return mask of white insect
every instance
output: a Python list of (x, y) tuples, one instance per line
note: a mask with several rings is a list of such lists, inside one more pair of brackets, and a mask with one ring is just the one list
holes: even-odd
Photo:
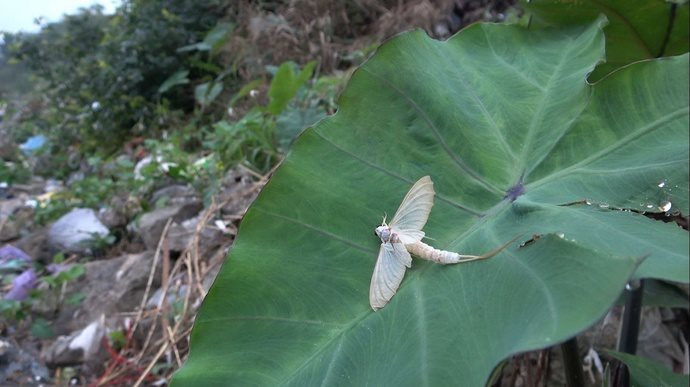
[(420, 258), (443, 264), (452, 264), (488, 258), (497, 254), (511, 243), (514, 239), (500, 247), (480, 256), (470, 255), (461, 255), (454, 252), (439, 250), (421, 241), (425, 234), (422, 229), (426, 223), (432, 207), (435, 193), (433, 187), (433, 182), (429, 176), (424, 176), (416, 182), (404, 198), (390, 223), (386, 224), (385, 217), (382, 224), (375, 229), (375, 234), (382, 240), (370, 287), (369, 297), (371, 306), (375, 311), (385, 306), (397, 291), (407, 268), (411, 267), (412, 260), (410, 253)]

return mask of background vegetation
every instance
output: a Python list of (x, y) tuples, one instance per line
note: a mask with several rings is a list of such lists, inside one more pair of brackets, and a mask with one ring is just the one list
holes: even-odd
[[(202, 196), (209, 213), (214, 211), (225, 180), (238, 168), (253, 176), (258, 191), (284, 158), (300, 133), (338, 110), (338, 98), (356, 67), (365, 63), (382, 41), (410, 28), (423, 28), (430, 37), (445, 39), (472, 22), (483, 20), (514, 23), (534, 31), (544, 28), (575, 28), (593, 23), (602, 13), (608, 16), (606, 35), (607, 64), (600, 64), (588, 79), (593, 82), (632, 62), (688, 52), (688, 5), (682, 1), (647, 0), (636, 9), (616, 0), (569, 3), (535, 0), (513, 8), (515, 1), (321, 0), (230, 1), (226, 0), (124, 0), (114, 15), (104, 14), (100, 7), (86, 8), (42, 28), (37, 34), (3, 33), (0, 48), (0, 184), (0, 200), (7, 186), (31, 186), (38, 176), (48, 182), (57, 181), (62, 189), (36, 196), (27, 230), (48, 225), (75, 207), (103, 210), (122, 198), (128, 205), (127, 222), (132, 226), (144, 214), (163, 204), (151, 195), (157, 189), (175, 183), (189, 184)], [(44, 288), (21, 303), (0, 300), (0, 310), (7, 319), (0, 322), (0, 332), (18, 321), (31, 338), (53, 339), (49, 321), (35, 313), (36, 306), (48, 302), (56, 308), (62, 303), (79, 303), (84, 294), (65, 299), (60, 290), (85, 273), (82, 264), (92, 258), (57, 255), (49, 263), (79, 262), (70, 271), (54, 273), (43, 263), (36, 270)], [(104, 384), (120, 379), (132, 383), (149, 372), (167, 379), (175, 369), (171, 354), (165, 366), (156, 350), (131, 344), (135, 337), (118, 330), (108, 340), (123, 358), (137, 351), (156, 369), (145, 372), (116, 358), (98, 380)], [(179, 304), (157, 318), (161, 325), (173, 323), (181, 357), (186, 356), (188, 331), (198, 303), (188, 309)], [(107, 259), (135, 244), (133, 233), (123, 228), (93, 242), (98, 256)], [(199, 261), (178, 259), (170, 272), (170, 277), (198, 269)], [(657, 213), (659, 218), (687, 227), (687, 216), (674, 209)], [(684, 304), (688, 295), (678, 296), (678, 289), (658, 296), (658, 304), (670, 306), (668, 294), (675, 294), (674, 305)], [(378, 115), (386, 108), (367, 113), (380, 131), (392, 120)], [(282, 188), (293, 195), (303, 182), (287, 179)], [(46, 143), (35, 149), (17, 146), (39, 138)], [(550, 236), (545, 240), (577, 250), (581, 248)], [(348, 101), (365, 101), (359, 112), (376, 104), (352, 95)], [(612, 300), (620, 289), (611, 283), (605, 292)], [(14, 276), (4, 276), (0, 285), (9, 287)], [(326, 162), (331, 147), (313, 165)], [(322, 184), (328, 177), (341, 178), (337, 171), (314, 184)], [(320, 155), (303, 145), (302, 154)], [(558, 336), (564, 338), (579, 329), (580, 325)], [(505, 85), (515, 80), (497, 73)], [(270, 189), (263, 205), (270, 209)], [(629, 273), (620, 273), (617, 278), (624, 283)], [(206, 294), (201, 290), (192, 297), (199, 300)], [(344, 134), (357, 132), (345, 124)], [(654, 205), (664, 204), (662, 198), (654, 198)], [(536, 348), (532, 343), (514, 348)], [(592, 281), (589, 286), (601, 285), (604, 281)], [(360, 95), (379, 90), (362, 89)], [(360, 137), (372, 139), (370, 131)], [(583, 316), (588, 322), (598, 316)]]

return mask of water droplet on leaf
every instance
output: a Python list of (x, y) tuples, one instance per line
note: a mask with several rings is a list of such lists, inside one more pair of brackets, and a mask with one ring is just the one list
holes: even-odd
[(672, 203), (668, 201), (664, 203), (663, 203), (659, 206), (659, 210), (664, 212), (668, 212), (672, 207)]

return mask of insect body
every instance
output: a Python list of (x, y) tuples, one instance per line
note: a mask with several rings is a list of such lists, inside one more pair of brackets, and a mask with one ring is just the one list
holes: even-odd
[(371, 282), (369, 295), (371, 307), (375, 310), (379, 309), (386, 305), (396, 292), (401, 283), (407, 268), (411, 267), (411, 254), (427, 260), (443, 264), (459, 263), (488, 258), (497, 254), (515, 240), (512, 240), (500, 247), (480, 256), (470, 255), (463, 255), (453, 252), (436, 249), (421, 241), (425, 234), (422, 229), (426, 223), (432, 207), (435, 193), (433, 189), (433, 183), (429, 176), (424, 176), (415, 183), (403, 200), (390, 223), (386, 224), (385, 217), (382, 225), (375, 228), (375, 233), (382, 241)]

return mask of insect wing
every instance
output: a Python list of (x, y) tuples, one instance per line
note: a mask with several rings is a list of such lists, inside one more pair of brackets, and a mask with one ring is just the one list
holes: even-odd
[(382, 243), (380, 248), (378, 257), (371, 281), (369, 298), (371, 307), (375, 310), (379, 309), (385, 306), (395, 294), (404, 276), (407, 267), (411, 266), (412, 259), (402, 243)]
[(404, 198), (391, 221), (390, 226), (404, 244), (410, 244), (421, 240), (425, 235), (422, 229), (426, 223), (432, 208), (435, 193), (433, 187), (433, 182), (429, 176), (424, 176), (416, 182)]

